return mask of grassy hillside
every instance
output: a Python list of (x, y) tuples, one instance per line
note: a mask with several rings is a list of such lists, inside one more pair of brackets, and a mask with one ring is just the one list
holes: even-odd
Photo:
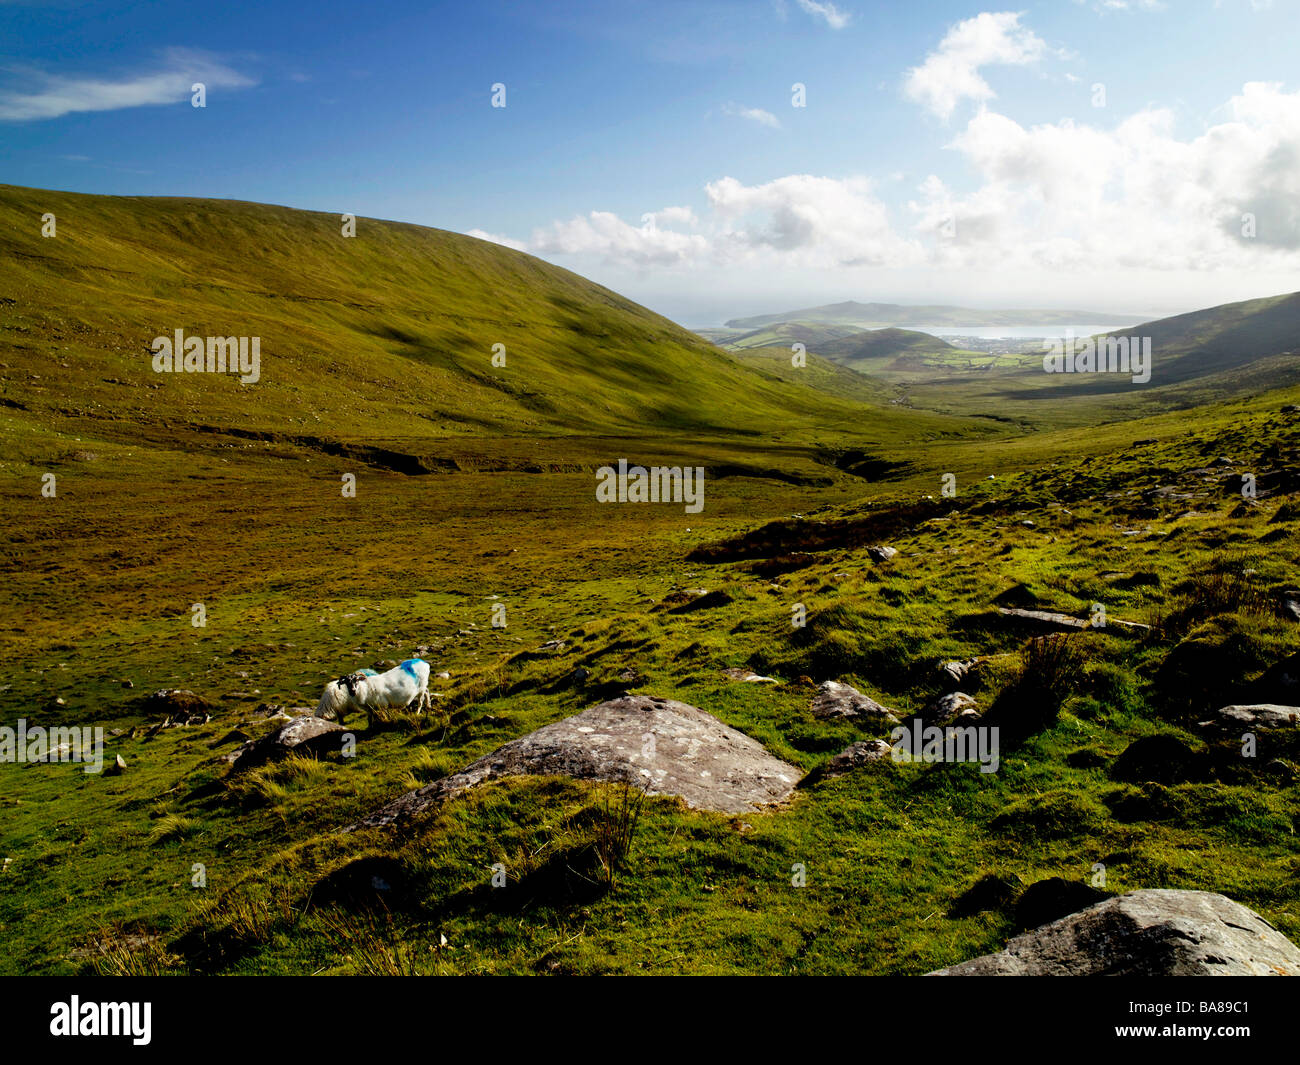
[(1222, 305), (1181, 315), (1145, 323), (1113, 336), (1151, 337), (1154, 364), (1153, 381), (1159, 384), (1175, 384), (1233, 370), (1262, 360), (1283, 357), (1300, 358), (1300, 292)]
[[(340, 217), (248, 203), (90, 196), (0, 186), (0, 333), (4, 338), (4, 401), (40, 420), (145, 427), (165, 423), (327, 437), (452, 439), (469, 434), (596, 435), (635, 424), (649, 431), (746, 431), (758, 420), (775, 433), (859, 418), (854, 405), (752, 374), (690, 332), (577, 275), (490, 242), (411, 225), (359, 218), (355, 237), (342, 237)], [(260, 336), (261, 380), (253, 386), (210, 374), (157, 375), (151, 368), (150, 341), (179, 329), (196, 336)], [(56, 217), (57, 236), (41, 237), (41, 218), (47, 211)], [(504, 345), (506, 366), (492, 366), (494, 345)]]

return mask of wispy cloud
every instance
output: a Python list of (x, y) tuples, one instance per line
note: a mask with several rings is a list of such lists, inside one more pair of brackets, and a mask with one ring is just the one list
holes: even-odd
[(952, 26), (937, 49), (929, 54), (921, 65), (908, 71), (904, 84), (905, 93), (942, 119), (949, 118), (960, 101), (968, 98), (983, 102), (996, 96), (992, 89), (980, 74), (980, 68), (989, 65), (1029, 65), (1037, 62), (1049, 52), (1045, 42), (1019, 21), (1021, 14), (1014, 12), (989, 13), (985, 12)]
[(847, 26), (850, 20), (850, 15), (840, 10), (831, 2), (818, 2), (818, 0), (797, 0), (799, 7), (807, 13), (817, 18), (822, 18), (831, 29), (838, 30)]
[(189, 98), (194, 83), (202, 82), (208, 90), (244, 88), (256, 84), (256, 79), (240, 73), (212, 55), (188, 49), (170, 48), (163, 51), (153, 69), (121, 78), (53, 75), (36, 69), (9, 69), (8, 84), (0, 86), (0, 121), (24, 122), (52, 119), (73, 113), (110, 111), (136, 107), (176, 103)]
[(772, 113), (760, 108), (748, 108), (733, 103), (729, 103), (723, 106), (724, 114), (743, 118), (771, 128), (781, 128), (781, 124), (778, 118)]

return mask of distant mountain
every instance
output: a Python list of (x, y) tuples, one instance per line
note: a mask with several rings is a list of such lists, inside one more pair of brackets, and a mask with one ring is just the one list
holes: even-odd
[(862, 328), (930, 325), (969, 326), (1100, 325), (1115, 326), (1141, 323), (1142, 317), (1082, 310), (1038, 309), (986, 310), (947, 305), (910, 305), (848, 301), (816, 307), (731, 320), (726, 323), (729, 329), (754, 330), (780, 323), (795, 321)]
[(784, 321), (766, 327), (737, 333), (720, 331), (723, 335), (714, 342), (733, 350), (772, 346), (788, 346), (796, 342), (803, 343), (809, 350), (817, 350), (838, 339), (859, 334), (863, 331), (856, 326), (829, 325), (800, 321)]
[(940, 355), (957, 351), (955, 346), (924, 332), (895, 328), (885, 328), (873, 330), (857, 331), (819, 346), (815, 351), (832, 361), (856, 369), (867, 370), (909, 355), (918, 357)]

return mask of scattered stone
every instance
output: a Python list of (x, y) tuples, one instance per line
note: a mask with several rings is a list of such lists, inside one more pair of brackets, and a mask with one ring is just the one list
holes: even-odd
[(963, 723), (976, 719), (980, 716), (976, 700), (971, 696), (959, 690), (941, 696), (926, 706), (919, 716), (926, 726), (941, 726)]
[[(1010, 607), (997, 607), (999, 614), (1031, 623), (1039, 627), (1070, 630), (1085, 630), (1093, 627), (1091, 618), (1079, 618), (1059, 612)], [(1117, 626), (1123, 629), (1150, 630), (1150, 625), (1107, 616), (1106, 622), (1107, 626)]]
[(746, 683), (779, 683), (774, 678), (757, 674), (747, 669), (731, 667), (723, 670), (723, 674), (730, 680)]
[(896, 725), (900, 723), (898, 717), (887, 708), (850, 686), (828, 679), (821, 684), (811, 703), (811, 712), (820, 719), (855, 718), (872, 725)]
[(1300, 975), (1300, 950), (1255, 912), (1217, 893), (1150, 888), (1115, 897), (1012, 939), (1002, 952), (967, 961), (929, 974), (938, 976), (995, 975)]
[(1300, 621), (1300, 590), (1285, 590), (1281, 595), (1281, 612), (1284, 617), (1294, 621)]
[(880, 563), (887, 562), (897, 555), (897, 550), (891, 547), (882, 545), (875, 545), (867, 548), (867, 555), (874, 561)]
[(800, 775), (796, 768), (773, 757), (762, 745), (701, 710), (678, 701), (642, 695), (628, 695), (613, 699), (508, 743), (460, 771), (395, 799), (351, 828), (398, 824), (472, 787), (504, 777), (526, 775), (556, 775), (637, 785), (649, 795), (676, 795), (692, 808), (734, 813), (748, 812), (788, 799)]
[(1211, 720), (1203, 723), (1207, 726), (1217, 726), (1232, 729), (1241, 727), (1252, 728), (1285, 728), (1300, 725), (1300, 706), (1292, 706), (1264, 703), (1258, 704), (1232, 705), (1219, 708)]
[(201, 721), (217, 707), (188, 689), (160, 689), (147, 696), (143, 705), (143, 712), (150, 716), (164, 717), (176, 720), (187, 720), (195, 716)]
[(821, 780), (834, 778), (869, 764), (890, 759), (892, 748), (886, 741), (877, 739), (856, 742), (830, 759), (827, 763), (815, 769), (801, 782), (800, 787), (806, 787)]
[(347, 730), (338, 724), (310, 715), (295, 718), (264, 738), (249, 741), (235, 751), (223, 756), (221, 760), (231, 763), (232, 771), (241, 771), (287, 757), (291, 753), (316, 756), (338, 750), (340, 738)]
[(103, 775), (108, 776), (113, 776), (121, 774), (127, 768), (127, 764), (120, 754), (116, 754), (114, 762), (104, 769)]
[(953, 692), (968, 687), (975, 691), (981, 686), (978, 667), (982, 661), (978, 657), (963, 661), (953, 660), (941, 662), (938, 668), (938, 680), (946, 691)]

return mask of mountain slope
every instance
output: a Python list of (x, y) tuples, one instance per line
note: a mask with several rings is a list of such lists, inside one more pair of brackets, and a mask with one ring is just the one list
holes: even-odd
[[(452, 437), (468, 435), (707, 431), (746, 432), (759, 420), (775, 433), (808, 425), (860, 421), (858, 405), (753, 373), (692, 333), (601, 286), (523, 253), (463, 235), (401, 223), (357, 219), (355, 237), (342, 236), (340, 216), (244, 202), (97, 196), (0, 186), (0, 330), (4, 404), (42, 421), (69, 419), (135, 427), (167, 423), (337, 437)], [(189, 337), (260, 337), (260, 380), (246, 386), (228, 374), (153, 372), (151, 342), (180, 329)], [(42, 216), (55, 215), (56, 236), (42, 237)], [(505, 366), (493, 366), (494, 351), (505, 355)]]
[(1300, 354), (1300, 292), (1216, 306), (1142, 324), (1130, 330), (1118, 331), (1108, 335), (1150, 337), (1153, 357), (1153, 384), (1175, 384), (1231, 370), (1272, 357)]

